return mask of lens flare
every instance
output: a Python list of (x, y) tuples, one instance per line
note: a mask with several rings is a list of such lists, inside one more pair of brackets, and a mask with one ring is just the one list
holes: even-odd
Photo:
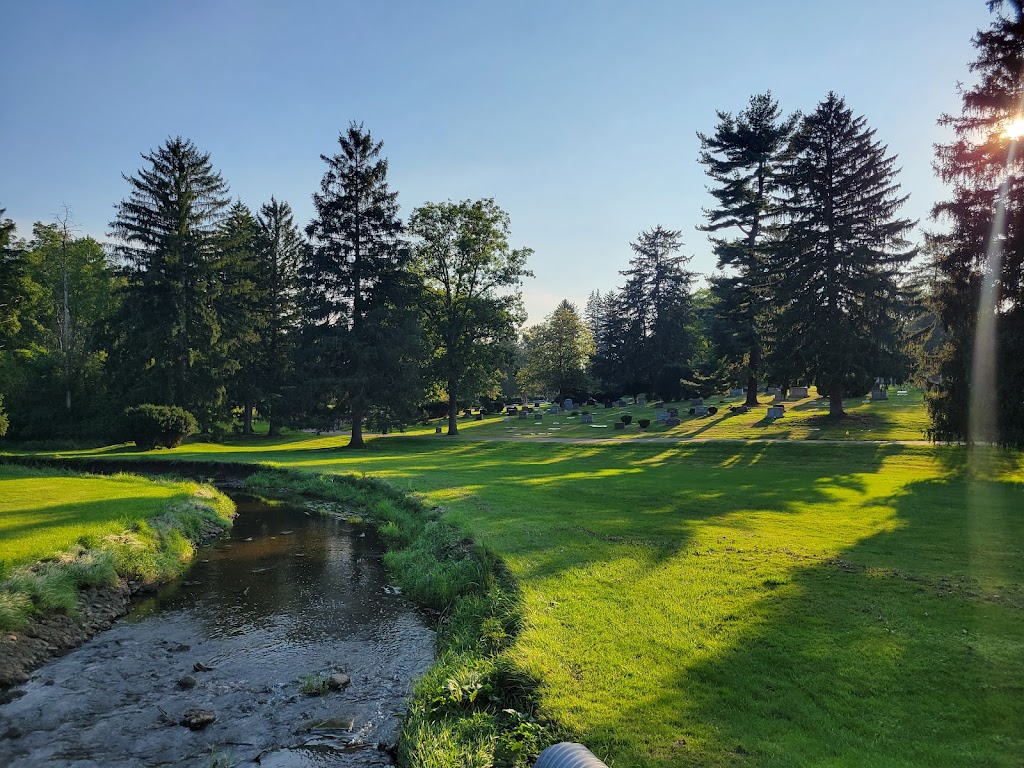
[(1019, 115), (1006, 123), (1003, 130), (1002, 137), (1012, 141), (1016, 141), (1024, 136), (1024, 116)]

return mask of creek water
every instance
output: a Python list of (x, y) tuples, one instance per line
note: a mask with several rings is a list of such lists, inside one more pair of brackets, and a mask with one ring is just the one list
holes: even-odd
[[(384, 546), (370, 526), (239, 495), (234, 497), (239, 511), (230, 538), (201, 548), (187, 575), (137, 602), (130, 613), (87, 643), (40, 668), (22, 688), (24, 696), (0, 707), (0, 732), (16, 736), (0, 739), (0, 765), (18, 768), (31, 766), (120, 767), (177, 765), (374, 766), (391, 764), (389, 755), (378, 746), (395, 743), (413, 681), (425, 671), (433, 659), (434, 634), (403, 597), (390, 587), (382, 560)], [(314, 698), (300, 691), (306, 676), (345, 673), (352, 683)], [(212, 710), (217, 720), (200, 731), (177, 724), (189, 709)]]

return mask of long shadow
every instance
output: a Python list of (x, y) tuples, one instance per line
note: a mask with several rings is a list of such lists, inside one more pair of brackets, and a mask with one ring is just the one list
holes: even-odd
[[(706, 605), (702, 640), (692, 645), (678, 642), (668, 649), (672, 662), (667, 673), (606, 717), (591, 720), (580, 737), (621, 764), (665, 765), (838, 766), (1017, 766), (1024, 752), (1024, 567), (1024, 484), (1008, 482), (975, 482), (957, 478), (914, 482), (892, 500), (898, 525), (827, 559), (820, 558), (780, 579), (766, 579), (739, 617), (725, 606)], [(647, 733), (646, 740), (623, 743), (621, 733)], [(650, 660), (660, 657), (659, 638), (651, 638)], [(637, 606), (635, 621), (642, 621), (652, 606)], [(634, 661), (641, 668), (649, 662), (642, 656)]]

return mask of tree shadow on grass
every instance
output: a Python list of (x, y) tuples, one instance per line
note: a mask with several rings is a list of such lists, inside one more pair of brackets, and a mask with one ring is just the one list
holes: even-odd
[[(741, 765), (1016, 766), (1024, 752), (1024, 581), (1024, 488), (1018, 483), (994, 482), (974, 483), (956, 479), (916, 481), (893, 499), (896, 526), (831, 556), (763, 581), (746, 610), (738, 616), (726, 606), (708, 604), (703, 611), (704, 636), (697, 646), (675, 641), (660, 677), (603, 718), (594, 718), (580, 735), (597, 751), (629, 765)], [(667, 638), (651, 636), (648, 652), (656, 660)], [(652, 606), (637, 606), (635, 620), (642, 623)], [(646, 734), (623, 744), (623, 733)]]

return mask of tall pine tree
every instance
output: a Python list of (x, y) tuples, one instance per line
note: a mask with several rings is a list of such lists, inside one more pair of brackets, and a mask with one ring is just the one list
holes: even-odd
[[(990, 27), (974, 36), (977, 58), (969, 67), (978, 77), (978, 83), (961, 91), (962, 110), (960, 115), (944, 115), (939, 122), (954, 129), (955, 140), (937, 147), (935, 166), (942, 180), (952, 186), (952, 198), (935, 206), (933, 217), (949, 225), (949, 230), (930, 238), (937, 278), (935, 301), (946, 335), (940, 358), (941, 385), (929, 395), (928, 404), (933, 423), (932, 435), (941, 440), (977, 439), (1024, 447), (1024, 187), (1019, 180), (1024, 164), (1024, 108), (1024, 3), (1019, 0), (990, 0), (989, 7), (996, 14)], [(993, 350), (997, 374), (988, 391), (975, 391), (982, 385), (971, 380), (976, 347)], [(969, 408), (972, 399), (979, 403), (975, 416), (988, 412), (989, 418), (981, 421), (972, 435)], [(977, 321), (986, 278), (991, 305), (985, 309), (985, 325)]]
[(780, 178), (788, 146), (798, 120), (799, 115), (785, 117), (769, 92), (751, 97), (747, 107), (736, 116), (725, 112), (718, 112), (719, 122), (712, 135), (698, 134), (702, 146), (700, 160), (715, 185), (708, 190), (717, 201), (716, 207), (704, 211), (707, 223), (702, 230), (726, 235), (711, 238), (722, 274), (713, 280), (719, 353), (735, 370), (734, 375), (746, 388), (746, 406), (757, 406), (758, 377), (763, 373), (763, 352), (770, 277), (765, 245), (769, 242), (769, 230), (778, 219)]
[(269, 437), (280, 434), (282, 417), (289, 413), (289, 392), (294, 389), (295, 353), (299, 323), (299, 271), (305, 251), (305, 243), (293, 220), (292, 211), (288, 203), (273, 199), (262, 206), (257, 216), (258, 232), (256, 256), (258, 268), (256, 277), (259, 319), (258, 363), (254, 373), (260, 411), (269, 423)]
[(121, 308), (116, 319), (117, 340), (115, 353), (121, 380), (127, 383), (129, 401), (180, 405), (195, 412), (209, 428), (209, 418), (223, 406), (226, 375), (220, 345), (225, 341), (217, 303), (223, 289), (219, 267), (220, 228), (230, 202), (226, 182), (213, 168), (209, 154), (201, 152), (191, 141), (177, 137), (142, 157), (147, 163), (135, 176), (123, 176), (129, 185), (129, 196), (117, 205), (117, 215), (110, 227), (117, 242), (115, 253), (122, 260), (125, 283)]
[(788, 348), (786, 354), (801, 363), (802, 373), (816, 382), (820, 392), (830, 398), (830, 416), (843, 416), (843, 396), (865, 394), (875, 377), (891, 375), (901, 355), (899, 310), (907, 301), (899, 286), (900, 271), (916, 254), (904, 238), (915, 222), (896, 216), (907, 197), (900, 195), (894, 156), (875, 137), (864, 117), (855, 117), (842, 98), (831, 92), (803, 121), (793, 141), (792, 158), (785, 171), (787, 232), (777, 252), (779, 313), (775, 317), (775, 343)]
[(402, 239), (403, 226), (398, 216), (397, 192), (391, 191), (387, 182), (388, 162), (381, 155), (382, 145), (360, 124), (353, 123), (339, 137), (340, 152), (332, 156), (321, 155), (328, 168), (313, 199), (316, 215), (306, 229), (312, 247), (302, 273), (311, 338), (318, 351), (321, 384), (333, 401), (335, 412), (347, 413), (351, 420), (351, 448), (363, 447), (363, 422), (371, 408), (397, 407), (411, 396), (408, 386), (417, 379), (413, 360), (418, 339), (410, 312), (414, 290), (408, 269), (409, 253)]

